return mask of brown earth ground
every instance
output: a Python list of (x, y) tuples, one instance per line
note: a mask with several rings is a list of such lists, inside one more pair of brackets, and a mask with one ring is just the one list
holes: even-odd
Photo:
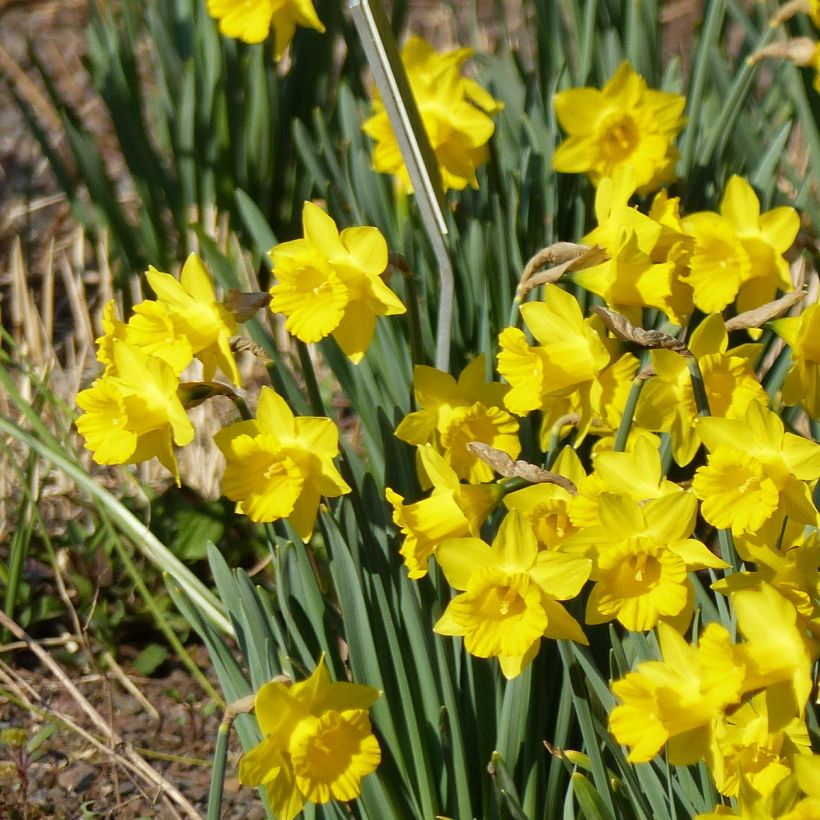
[[(221, 716), (196, 682), (182, 667), (165, 669), (161, 676), (141, 677), (126, 662), (141, 646), (122, 647), (114, 671), (100, 672), (67, 626), (65, 636), (41, 642), (60, 661), (65, 674), (103, 718), (103, 729), (89, 721), (62, 681), (14, 644), (0, 645), (0, 742), (0, 801), (0, 819), (113, 817), (120, 818), (188, 816), (165, 797), (164, 783), (179, 790), (196, 812), (205, 813), (214, 739)], [(83, 378), (83, 366), (98, 328), (98, 306), (84, 313), (71, 293), (93, 291), (104, 279), (92, 268), (82, 234), (71, 222), (68, 209), (5, 84), (0, 81), (0, 312), (4, 328), (15, 336), (32, 362), (51, 363), (69, 401)], [(87, 0), (0, 0), (0, 74), (5, 75), (58, 136), (58, 122), (37, 82), (26, 45), (30, 38), (69, 101), (81, 108), (84, 121), (108, 147), (109, 170), (116, 180), (118, 157), (100, 103), (86, 82), (82, 63)], [(454, 2), (414, 2), (412, 30), (425, 35), (454, 39), (453, 10), (476, 15), (491, 42), (498, 2)], [(703, 0), (672, 0), (664, 4), (664, 56), (686, 55)], [(239, 788), (234, 774), (239, 745), (232, 743), (222, 817), (251, 819), (265, 816), (253, 790)], [(5, 555), (13, 526), (17, 494), (0, 464), (0, 554)], [(20, 729), (19, 739), (29, 742), (54, 722), (44, 716), (50, 711), (76, 723), (77, 730), (61, 725), (30, 756), (20, 752), (8, 730)], [(153, 784), (130, 773), (121, 761), (130, 749), (147, 761), (159, 776)], [(67, 519), (75, 514), (70, 497), (72, 488), (54, 477), (58, 489), (50, 498), (55, 514)], [(527, 29), (520, 0), (504, 4), (524, 41)], [(198, 645), (190, 648), (202, 669), (209, 670), (208, 654)], [(117, 732), (123, 743), (112, 749), (104, 725)], [(49, 287), (56, 296), (45, 310), (41, 293)], [(206, 495), (213, 478), (211, 470), (199, 480)], [(156, 483), (158, 476), (141, 472), (140, 479)], [(0, 413), (10, 409), (0, 394)]]

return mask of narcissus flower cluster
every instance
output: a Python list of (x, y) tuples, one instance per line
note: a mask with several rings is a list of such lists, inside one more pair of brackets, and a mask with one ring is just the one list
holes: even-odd
[(238, 322), (225, 305), (217, 301), (210, 277), (201, 259), (193, 253), (184, 264), (179, 279), (150, 267), (145, 276), (158, 298), (139, 303), (127, 323), (117, 319), (114, 302), (106, 306), (103, 319), (105, 334), (98, 339), (98, 359), (105, 367), (104, 374), (89, 388), (77, 394), (77, 404), (85, 413), (78, 419), (77, 428), (99, 464), (119, 464), (140, 462), (155, 457), (181, 482), (174, 447), (187, 445), (194, 439), (195, 431), (185, 411), (186, 390), (180, 386), (180, 374), (196, 358), (201, 362), (203, 381), (209, 383), (218, 369), (236, 385), (240, 379), (229, 341), (238, 330)]
[[(452, 371), (421, 364), (425, 344), (414, 345), (412, 386), (399, 381), (402, 367), (384, 374), (329, 355), (339, 379), (370, 387), (389, 381), (389, 403), (381, 402), (376, 433), (395, 431), (396, 464), (351, 458), (331, 418), (301, 415), (273, 388), (242, 394), (235, 336), (250, 313), (218, 298), (202, 260), (192, 254), (177, 277), (150, 267), (145, 276), (155, 295), (121, 320), (113, 303), (105, 307), (98, 355), (102, 375), (77, 397), (79, 431), (100, 464), (134, 463), (156, 456), (181, 483), (175, 448), (191, 443), (196, 432), (186, 409), (217, 394), (232, 400), (240, 414), (213, 437), (226, 462), (221, 490), (250, 521), (290, 531), (297, 549), (308, 549), (324, 499), (322, 536), (338, 517), (343, 538), (375, 550), (362, 581), (381, 591), (414, 589), (396, 610), (425, 603), (435, 648), (460, 646), (473, 657), (458, 670), (462, 680), (481, 671), (517, 679), (558, 640), (562, 651), (586, 662), (593, 632), (633, 633), (612, 656), (610, 733), (633, 764), (647, 764), (663, 754), (666, 767), (702, 764), (725, 803), (703, 817), (807, 819), (820, 816), (820, 758), (812, 752), (809, 712), (820, 656), (820, 307), (809, 304), (789, 261), (801, 218), (788, 203), (765, 210), (754, 187), (739, 175), (720, 180), (709, 209), (686, 213), (674, 190), (677, 136), (683, 126), (683, 97), (651, 88), (624, 62), (603, 88), (566, 89), (554, 97), (556, 116), (568, 135), (553, 154), (555, 170), (586, 174), (594, 186), (594, 210), (578, 244), (560, 243), (563, 263), (536, 271), (537, 253), (519, 283), (509, 327), (479, 324), (480, 355), (461, 336), (451, 352)], [(240, 782), (264, 788), (276, 816), (290, 820), (311, 803), (353, 800), (382, 757), (367, 713), (381, 693), (353, 682), (332, 682), (323, 657), (307, 681), (265, 683), (254, 698), (262, 740), (240, 760)], [(406, 307), (389, 286), (388, 243), (375, 226), (340, 227), (317, 203), (304, 203), (301, 236), (270, 249), (275, 282), (268, 293), (250, 295), (249, 304), (278, 314), (299, 349), (326, 339), (359, 365), (375, 337), (378, 317), (403, 314)], [(441, 53), (413, 37), (402, 56), (447, 189), (475, 187), (501, 105), (462, 71), (470, 49)], [(296, 24), (322, 29), (310, 0), (208, 0), (223, 32), (256, 43), (275, 30), (277, 56), (289, 43)], [(373, 165), (409, 190), (409, 179), (383, 106), (378, 100), (364, 129), (375, 141)], [(327, 592), (331, 627), (348, 603), (339, 592), (335, 563)], [(342, 630), (317, 635), (353, 655), (362, 643)], [(357, 484), (364, 473), (371, 489), (388, 474), (375, 501)], [(313, 407), (324, 404), (314, 378), (306, 385)], [(282, 379), (295, 406), (298, 379)], [(430, 336), (423, 309), (412, 325)], [(328, 537), (319, 559), (337, 548)]]
[[(465, 48), (439, 54), (423, 38), (411, 37), (402, 50), (402, 60), (423, 125), (438, 163), (443, 189), (463, 190), (467, 185), (478, 188), (476, 171), (488, 158), (488, 143), (494, 132), (493, 116), (504, 106), (475, 81), (462, 75), (461, 68), (473, 54), (472, 49)], [(376, 141), (373, 153), (373, 166), (377, 171), (395, 175), (399, 186), (406, 191), (411, 191), (411, 182), (383, 102), (377, 97), (373, 102), (374, 115), (364, 123), (363, 130)]]
[[(804, 717), (812, 686), (811, 668), (818, 656), (817, 642), (807, 635), (790, 602), (766, 582), (732, 593), (732, 604), (744, 642), (734, 643), (726, 629), (718, 623), (708, 623), (696, 645), (689, 645), (675, 629), (662, 623), (658, 629), (662, 660), (645, 662), (611, 686), (620, 703), (610, 714), (610, 729), (617, 740), (630, 748), (629, 759), (634, 762), (649, 762), (665, 746), (669, 764), (686, 766), (703, 759), (709, 767), (720, 793), (740, 799), (741, 816), (786, 816), (786, 810), (795, 809), (794, 817), (808, 817), (806, 798), (801, 800), (800, 789), (811, 795), (808, 779), (800, 776), (803, 765), (817, 771), (817, 757), (812, 754)], [(752, 809), (780, 804), (782, 812), (758, 813)]]
[[(487, 361), (479, 356), (457, 378), (425, 366), (414, 369), (415, 409), (396, 426), (396, 437), (416, 447), (420, 498), (411, 504), (388, 488), (408, 575), (421, 581), (433, 559), (454, 591), (434, 631), (463, 639), (465, 650), (478, 658), (496, 658), (505, 677), (517, 677), (536, 656), (545, 638), (586, 643), (583, 626), (614, 622), (632, 632), (658, 631), (672, 671), (648, 663), (613, 688), (623, 704), (612, 713), (612, 732), (640, 760), (650, 760), (664, 746), (685, 764), (706, 758), (723, 793), (743, 794), (757, 778), (748, 760), (768, 754), (779, 760), (805, 733), (806, 677), (818, 650), (810, 634), (818, 632), (818, 512), (812, 497), (820, 477), (820, 447), (773, 411), (782, 400), (816, 415), (817, 352), (813, 348), (815, 305), (795, 317), (777, 318), (799, 300), (773, 301), (795, 289), (785, 254), (795, 239), (800, 219), (788, 205), (762, 213), (757, 195), (742, 177), (729, 178), (717, 212), (681, 213), (679, 200), (660, 189), (643, 213), (630, 201), (671, 178), (674, 136), (681, 125), (681, 98), (650, 93), (624, 65), (604, 96), (588, 95), (579, 122), (615, 108), (617, 93), (630, 100), (629, 118), (636, 123), (653, 105), (665, 137), (640, 147), (630, 162), (583, 168), (596, 181), (595, 221), (577, 251), (591, 262), (556, 268), (538, 297), (522, 300), (519, 323), (500, 331), (496, 369), (503, 382), (488, 381)], [(713, 588), (744, 610), (746, 642), (735, 648), (723, 626), (710, 623), (693, 647), (685, 639), (698, 606), (696, 574), (707, 570), (717, 577)], [(793, 349), (782, 395), (765, 389), (760, 376), (763, 342), (777, 332)], [(793, 661), (765, 661), (764, 641), (750, 624), (754, 600), (770, 612), (769, 634), (780, 627)], [(732, 573), (731, 553), (718, 554), (715, 528), (724, 531), (748, 566)], [(586, 589), (583, 624), (563, 606)], [(584, 310), (584, 291), (600, 296), (608, 306), (597, 314)], [(538, 443), (521, 439), (525, 419), (541, 424)], [(741, 725), (757, 727), (758, 745), (750, 752)], [(641, 732), (638, 716), (650, 711), (657, 724)], [(673, 459), (684, 473), (676, 482), (666, 477)], [(793, 778), (789, 761), (774, 770)], [(555, 584), (551, 571), (559, 567), (563, 584)], [(590, 452), (588, 468), (578, 455)]]
[[(77, 405), (84, 411), (76, 425), (99, 464), (129, 464), (156, 458), (182, 483), (174, 448), (191, 444), (196, 431), (185, 410), (215, 395), (227, 396), (246, 409), (233, 388), (240, 385), (240, 376), (230, 342), (242, 322), (268, 301), (267, 294), (245, 294), (242, 309), (236, 307), (244, 298), (234, 293), (227, 302), (218, 301), (208, 272), (199, 256), (191, 255), (183, 266), (179, 279), (150, 267), (145, 276), (158, 298), (138, 303), (127, 323), (117, 318), (114, 302), (106, 306), (103, 318), (105, 334), (98, 339), (98, 359), (105, 367), (103, 375), (77, 396)], [(296, 417), (281, 396), (266, 386), (259, 395), (257, 417), (224, 426), (213, 438), (227, 460), (221, 484), (224, 494), (236, 503), (236, 509), (257, 523), (287, 519), (303, 540), (311, 537), (321, 497), (333, 498), (351, 491), (332, 462), (339, 454), (338, 428), (329, 418)], [(180, 382), (181, 374), (197, 359), (201, 372), (196, 381)], [(233, 386), (211, 380), (220, 371)]]

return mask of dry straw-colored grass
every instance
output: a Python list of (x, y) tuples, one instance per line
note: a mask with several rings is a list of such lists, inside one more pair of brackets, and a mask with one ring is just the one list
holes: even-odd
[[(7, 297), (0, 305), (0, 319), (12, 339), (13, 379), (23, 399), (30, 404), (36, 401), (39, 381), (47, 387), (47, 399), (43, 406), (43, 420), (57, 433), (71, 416), (77, 392), (89, 385), (101, 370), (96, 358), (95, 339), (102, 334), (102, 307), (112, 298), (119, 302), (114, 290), (112, 270), (103, 262), (107, 257), (104, 238), (92, 249), (82, 228), (74, 229), (70, 244), (57, 251), (54, 239), (36, 272), (25, 259), (20, 239), (15, 242), (5, 270), (0, 270), (0, 286)], [(218, 497), (224, 458), (213, 442), (213, 434), (226, 423), (236, 418), (236, 410), (228, 399), (217, 398), (189, 411), (197, 432), (194, 442), (177, 453), (185, 485), (207, 500)], [(95, 464), (72, 427), (64, 443), (78, 454), (89, 472), (115, 493), (145, 498), (143, 487), (160, 492), (172, 483), (171, 475), (155, 460), (135, 466), (107, 468)], [(84, 516), (84, 501), (71, 481), (62, 472), (40, 465), (40, 507), (54, 534), (62, 531), (66, 523)], [(10, 443), (0, 453), (0, 543), (13, 531), (22, 492), (16, 467), (24, 465), (27, 455), (19, 446)], [(254, 406), (261, 365), (250, 351), (237, 356), (248, 402)], [(214, 217), (214, 233), (223, 247), (231, 244), (235, 258), (245, 258), (246, 280), (250, 289), (255, 285), (249, 258), (242, 256), (237, 242)], [(19, 422), (23, 415), (11, 398), (0, 390), (0, 415)], [(197, 379), (195, 368), (184, 378)], [(90, 259), (103, 260), (99, 267), (89, 263)], [(135, 277), (135, 289), (139, 291), (139, 280)]]

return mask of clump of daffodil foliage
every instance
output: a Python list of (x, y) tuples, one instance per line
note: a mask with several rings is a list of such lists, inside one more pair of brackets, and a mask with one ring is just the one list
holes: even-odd
[[(213, 437), (225, 460), (221, 492), (267, 534), (274, 574), (256, 588), (212, 553), (212, 566), (248, 670), (227, 666), (222, 645), (206, 637), (233, 695), (252, 694), (256, 720), (245, 722), (239, 782), (260, 787), (274, 816), (290, 820), (311, 803), (317, 817), (723, 817), (806, 819), (820, 817), (820, 762), (815, 704), (820, 637), (820, 443), (820, 309), (807, 247), (812, 228), (788, 182), (740, 164), (697, 165), (696, 106), (704, 87), (698, 64), (688, 97), (674, 80), (657, 89), (625, 59), (598, 85), (573, 85), (559, 72), (529, 100), (509, 94), (493, 72), (469, 73), (473, 49), (441, 50), (413, 35), (400, 56), (443, 185), (457, 280), (451, 368), (434, 368), (436, 272), (412, 222), (413, 185), (382, 97), (358, 110), (356, 139), (371, 152), (362, 201), (340, 182), (356, 165), (349, 155), (300, 208), (302, 225), (267, 251), (271, 289), (220, 297), (203, 260), (192, 254), (177, 277), (149, 268), (145, 278), (157, 298), (140, 302), (125, 320), (105, 307), (98, 380), (78, 395), (78, 429), (99, 464), (131, 464), (155, 457), (182, 483), (175, 452), (195, 438), (186, 410), (217, 395), (234, 402), (235, 413)], [(496, 278), (497, 251), (476, 252), (484, 232), (502, 246), (517, 223), (505, 210), (535, 206), (531, 189), (501, 202), (503, 146), (520, 129), (557, 143), (543, 172), (579, 197), (573, 220), (543, 216), (554, 242), (534, 255), (514, 284)], [(300, 26), (324, 30), (311, 0), (207, 0), (222, 35), (273, 47), (278, 60)], [(236, 355), (245, 323), (280, 354), (266, 360), (271, 382), (243, 377)], [(387, 201), (392, 218), (375, 227), (359, 217)], [(805, 11), (817, 23), (816, 2), (779, 15), (779, 26)], [(509, 309), (509, 321), (498, 321), (491, 292)]]

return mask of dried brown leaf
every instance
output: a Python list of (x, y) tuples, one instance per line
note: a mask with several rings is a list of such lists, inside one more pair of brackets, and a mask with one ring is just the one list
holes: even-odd
[(537, 466), (521, 460), (513, 460), (509, 454), (484, 443), (474, 441), (467, 444), (468, 450), (491, 467), (494, 471), (507, 478), (520, 478), (532, 484), (541, 483), (551, 483), (560, 486), (573, 495), (577, 494), (577, 489), (571, 481), (560, 474), (545, 470)]
[(267, 292), (241, 292), (235, 289), (230, 289), (224, 301), (225, 306), (238, 322), (242, 323), (254, 317), (259, 309), (269, 306), (272, 296)]
[[(530, 291), (539, 285), (557, 282), (567, 271), (577, 270), (598, 264), (607, 258), (606, 251), (598, 245), (590, 246), (566, 242), (558, 242), (539, 251), (527, 262), (518, 287), (517, 299), (521, 299)], [(552, 266), (546, 270), (535, 272), (546, 265)]]
[(646, 330), (634, 325), (622, 315), (608, 308), (602, 307), (594, 307), (593, 311), (600, 316), (607, 328), (616, 336), (624, 340), (629, 341), (646, 348), (659, 348), (672, 350), (687, 358), (692, 358), (692, 355), (685, 343), (669, 335), (657, 330)]
[(786, 294), (778, 299), (748, 311), (741, 313), (725, 322), (726, 330), (730, 332), (737, 330), (760, 327), (767, 322), (781, 316), (807, 296), (805, 291), (798, 290)]

